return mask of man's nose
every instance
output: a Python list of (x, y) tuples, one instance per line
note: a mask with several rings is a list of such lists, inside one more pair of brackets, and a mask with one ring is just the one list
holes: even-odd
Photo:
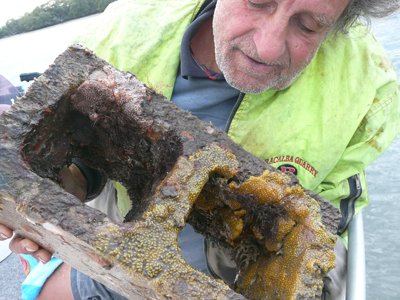
[(285, 54), (287, 46), (287, 25), (284, 19), (272, 15), (266, 18), (264, 22), (260, 22), (259, 28), (255, 31), (254, 36), (254, 41), (256, 45), (259, 57), (266, 62), (279, 62), (281, 57)]

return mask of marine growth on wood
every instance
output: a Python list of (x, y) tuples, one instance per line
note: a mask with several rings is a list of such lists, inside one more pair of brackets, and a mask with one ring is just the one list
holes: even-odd
[[(334, 267), (335, 257), (333, 250), (339, 215), (337, 209), (317, 194), (301, 187), (296, 178), (287, 176), (244, 150), (214, 125), (203, 123), (189, 113), (183, 111), (139, 81), (132, 73), (120, 71), (81, 46), (74, 45), (61, 54), (45, 73), (32, 84), (24, 97), (0, 118), (0, 223), (7, 225), (20, 234), (32, 239), (61, 259), (130, 299), (319, 299), (323, 285), (321, 277)], [(59, 171), (74, 157), (79, 158), (90, 167), (98, 170), (106, 177), (122, 184), (127, 189), (132, 205), (125, 224), (113, 222), (100, 212), (85, 205), (60, 187)], [(215, 246), (227, 249), (238, 266), (235, 284), (229, 287), (220, 280), (215, 280), (188, 265), (180, 254), (176, 236), (187, 222)]]

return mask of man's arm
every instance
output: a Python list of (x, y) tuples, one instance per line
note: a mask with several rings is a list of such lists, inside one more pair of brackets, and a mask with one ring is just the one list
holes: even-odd
[(62, 263), (45, 282), (38, 296), (35, 300), (52, 300), (56, 298), (58, 300), (74, 300), (71, 287), (70, 275), (71, 271), (71, 267), (66, 263)]

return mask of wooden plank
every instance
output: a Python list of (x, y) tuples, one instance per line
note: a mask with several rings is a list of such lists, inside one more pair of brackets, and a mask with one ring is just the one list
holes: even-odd
[[(335, 207), (315, 193), (301, 187), (296, 178), (283, 174), (231, 141), (227, 135), (213, 125), (202, 122), (141, 83), (133, 74), (121, 72), (83, 47), (74, 44), (61, 54), (45, 73), (31, 85), (24, 97), (0, 118), (0, 222), (39, 244), (67, 263), (130, 299), (257, 299), (263, 297), (309, 299), (320, 298), (323, 277), (334, 265), (333, 245), (340, 215)], [(126, 223), (113, 222), (100, 212), (85, 205), (59, 187), (61, 181), (58, 174), (62, 167), (70, 162), (72, 157), (77, 157), (109, 178), (119, 182), (127, 188), (132, 204)], [(175, 238), (186, 222), (190, 223), (212, 243), (231, 252), (238, 265), (238, 281), (231, 287), (242, 294), (237, 293), (219, 280), (215, 280), (189, 266), (182, 257)]]

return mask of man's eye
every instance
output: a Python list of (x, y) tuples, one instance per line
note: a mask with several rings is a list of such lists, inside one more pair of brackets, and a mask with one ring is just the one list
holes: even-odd
[(315, 31), (309, 28), (303, 23), (299, 21), (298, 20), (298, 24), (301, 30), (307, 33), (311, 33), (315, 32)]
[(255, 8), (265, 8), (267, 6), (267, 2), (263, 1), (249, 1), (251, 0), (248, 1), (251, 6)]
[(249, 6), (250, 7), (254, 9), (260, 10), (267, 13), (272, 13), (276, 10), (277, 6), (277, 5), (276, 1), (266, 0), (248, 0)]

